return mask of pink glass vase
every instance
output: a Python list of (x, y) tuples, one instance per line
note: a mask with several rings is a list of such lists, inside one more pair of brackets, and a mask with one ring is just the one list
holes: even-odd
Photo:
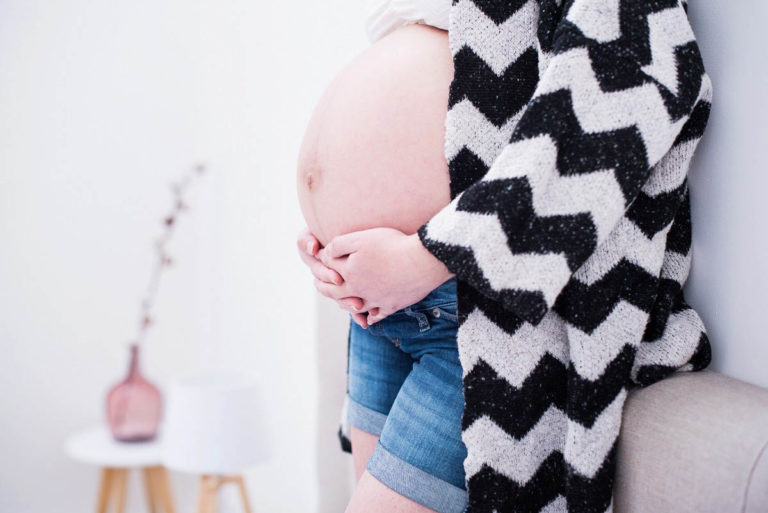
[(107, 419), (112, 435), (116, 440), (126, 442), (135, 442), (151, 440), (156, 436), (162, 414), (162, 398), (160, 390), (142, 376), (139, 369), (139, 347), (133, 343), (130, 347), (131, 354), (128, 374), (124, 380), (113, 387), (107, 395), (106, 407)]

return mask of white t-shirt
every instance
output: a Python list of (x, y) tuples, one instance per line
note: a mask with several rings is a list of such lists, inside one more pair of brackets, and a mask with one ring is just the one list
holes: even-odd
[(452, 0), (368, 0), (368, 9), (365, 24), (369, 40), (373, 42), (388, 34), (400, 26), (412, 23), (423, 23), (448, 31), (449, 11)]

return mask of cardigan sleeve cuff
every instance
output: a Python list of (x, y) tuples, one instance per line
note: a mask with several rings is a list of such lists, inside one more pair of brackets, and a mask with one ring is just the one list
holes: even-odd
[[(534, 325), (540, 322), (552, 305), (547, 303), (542, 293), (538, 291), (528, 291), (516, 289), (507, 289), (497, 290), (493, 288), (477, 265), (471, 251), (461, 246), (448, 244), (434, 239), (429, 236), (429, 228), (430, 220), (423, 224), (417, 231), (420, 241), (429, 252), (446, 265), (449, 271), (455, 275), (458, 280), (466, 283), (482, 294), (495, 301), (499, 302), (505, 310), (509, 311), (524, 320)], [(438, 216), (445, 213), (441, 211)]]

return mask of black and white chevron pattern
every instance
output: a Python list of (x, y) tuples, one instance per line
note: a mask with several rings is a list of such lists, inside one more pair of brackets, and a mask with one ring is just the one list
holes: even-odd
[(711, 88), (684, 6), (680, 0), (457, 0), (451, 8), (449, 34), (455, 69), (446, 126), (445, 153), (450, 165), (452, 202), (418, 230), (424, 245), (457, 275), (460, 323), (458, 338), (466, 403), (463, 419), (469, 512), (611, 512), (616, 446), (625, 398), (632, 386), (645, 386), (677, 371), (702, 370), (710, 361), (709, 343), (699, 316), (686, 304), (681, 290), (690, 269), (691, 230), (687, 170), (709, 115)]

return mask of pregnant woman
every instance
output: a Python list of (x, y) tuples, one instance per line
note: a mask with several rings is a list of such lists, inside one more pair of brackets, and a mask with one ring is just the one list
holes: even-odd
[[(335, 78), (319, 102), (307, 128), (299, 156), (298, 185), (300, 203), (311, 234), (300, 238), (300, 245), (310, 244), (311, 254), (337, 236), (366, 229), (385, 227), (410, 235), (414, 247), (420, 246), (415, 230), (450, 201), (448, 168), (444, 155), (445, 121), (453, 66), (446, 31), (426, 24), (409, 24), (393, 30), (388, 25), (402, 21), (395, 12), (384, 10), (368, 25), (376, 42), (350, 63)], [(348, 512), (385, 511), (459, 513), (467, 506), (463, 466), (466, 453), (460, 427), (463, 407), (462, 376), (456, 341), (456, 282), (442, 263), (423, 248), (422, 279), (434, 281), (433, 291), (371, 326), (363, 312), (369, 307), (359, 298), (338, 298), (360, 324), (351, 322), (348, 369), (348, 410), (355, 470), (359, 483)], [(342, 283), (341, 276), (305, 252), (305, 257), (323, 281)], [(446, 27), (449, 2), (443, 2), (434, 23)]]
[[(317, 289), (350, 313), (348, 377), (348, 419), (358, 484), (346, 512), (493, 512), (600, 513), (612, 511), (612, 485), (624, 402), (631, 387), (649, 385), (676, 372), (702, 370), (710, 361), (710, 346), (701, 318), (686, 302), (682, 291), (691, 263), (690, 198), (686, 173), (708, 120), (712, 89), (682, 0), (518, 0), (511, 2), (459, 0), (450, 5), (450, 33), (417, 24), (375, 33), (384, 35), (339, 74), (321, 100), (311, 120), (300, 152), (298, 181), (300, 202), (309, 228), (299, 238), (299, 253), (313, 272)], [(392, 29), (390, 3), (411, 15), (448, 2), (383, 1), (379, 20)]]

